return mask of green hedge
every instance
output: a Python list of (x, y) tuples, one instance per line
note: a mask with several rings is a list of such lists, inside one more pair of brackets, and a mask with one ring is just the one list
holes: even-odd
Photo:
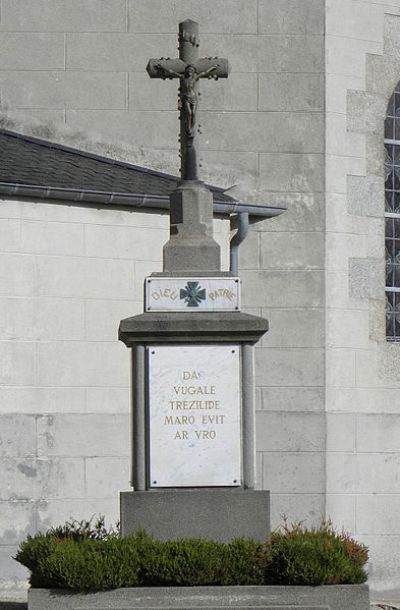
[(268, 542), (263, 544), (250, 540), (237, 539), (228, 544), (200, 539), (184, 539), (176, 541), (157, 541), (143, 532), (121, 539), (116, 532), (106, 532), (96, 535), (88, 528), (84, 531), (65, 526), (27, 539), (20, 547), (15, 559), (31, 571), (31, 587), (57, 588), (85, 591), (105, 590), (121, 587), (150, 586), (252, 585), (277, 584), (293, 585), (356, 584), (365, 582), (367, 578), (364, 566), (368, 558), (367, 548), (345, 534), (339, 534), (329, 524), (317, 529), (308, 530), (298, 525), (284, 527), (283, 531), (273, 533)]

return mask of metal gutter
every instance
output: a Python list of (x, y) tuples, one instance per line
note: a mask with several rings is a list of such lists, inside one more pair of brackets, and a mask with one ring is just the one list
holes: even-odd
[[(59, 200), (79, 203), (129, 207), (165, 211), (169, 211), (169, 195), (151, 195), (136, 193), (107, 192), (101, 191), (76, 189), (13, 183), (0, 182), (0, 195), (2, 195)], [(246, 213), (251, 217), (253, 222), (278, 216), (287, 210), (284, 208), (276, 208), (264, 205), (252, 205), (233, 200), (229, 202), (216, 200), (213, 205), (214, 213), (227, 216), (234, 214)]]
[(249, 227), (249, 212), (239, 212), (237, 219), (237, 231), (230, 241), (230, 270), (234, 276), (237, 276), (239, 272), (239, 261), (238, 263), (239, 255), (239, 248), (240, 244), (244, 241), (247, 236)]

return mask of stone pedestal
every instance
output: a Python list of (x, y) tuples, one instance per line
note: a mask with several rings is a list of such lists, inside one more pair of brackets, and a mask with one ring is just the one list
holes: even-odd
[(143, 529), (156, 538), (162, 540), (185, 538), (203, 538), (225, 542), (229, 542), (234, 538), (250, 538), (260, 541), (266, 541), (270, 531), (270, 523), (269, 492), (237, 489), (181, 489), (177, 490), (158, 490), (138, 492), (121, 492), (121, 534), (125, 535)]
[[(133, 352), (133, 453), (132, 484), (135, 491), (121, 494), (121, 528), (124, 535), (142, 528), (158, 538), (165, 539), (188, 537), (200, 537), (228, 541), (239, 536), (265, 540), (269, 533), (269, 491), (255, 491), (255, 439), (253, 346), (268, 329), (268, 320), (236, 311), (226, 312), (149, 312), (123, 320), (120, 325), (119, 337)], [(181, 344), (183, 349), (188, 346), (203, 346), (207, 354), (207, 345), (211, 350), (218, 346), (229, 348), (228, 352), (239, 352), (238, 385), (241, 430), (238, 431), (239, 455), (239, 474), (234, 480), (223, 484), (231, 486), (219, 487), (220, 483), (211, 483), (213, 471), (227, 459), (228, 453), (221, 452), (218, 465), (204, 459), (204, 470), (210, 472), (197, 487), (188, 489), (183, 485), (157, 488), (161, 483), (150, 476), (152, 471), (150, 451), (151, 443), (149, 427), (150, 413), (148, 380), (153, 354), (165, 346), (171, 346), (175, 351)], [(181, 463), (172, 450), (170, 454), (170, 467), (179, 469)], [(224, 413), (232, 399), (226, 399), (217, 413)], [(157, 373), (161, 379), (168, 380), (170, 371)], [(217, 399), (221, 384), (217, 382), (214, 398)], [(182, 410), (177, 412), (186, 416), (196, 411)], [(193, 460), (199, 458), (194, 441)], [(170, 368), (167, 361), (164, 368)], [(209, 411), (203, 410), (200, 415)]]
[(63, 590), (29, 589), (29, 610), (152, 610), (156, 609), (171, 610), (257, 610), (370, 610), (369, 585), (357, 585), (301, 586), (235, 586), (126, 588), (92, 593), (77, 593)]
[(172, 272), (177, 275), (187, 271), (194, 274), (198, 271), (206, 271), (210, 275), (220, 271), (220, 247), (213, 237), (213, 195), (200, 181), (185, 181), (170, 195), (170, 238), (163, 248), (164, 272)]

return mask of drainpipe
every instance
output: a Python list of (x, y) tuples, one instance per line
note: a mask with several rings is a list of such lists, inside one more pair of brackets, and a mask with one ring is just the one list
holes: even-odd
[(249, 223), (249, 212), (239, 212), (236, 218), (237, 231), (230, 241), (230, 271), (234, 276), (238, 276), (239, 271), (238, 266), (238, 261), (239, 247), (246, 237), (248, 233)]

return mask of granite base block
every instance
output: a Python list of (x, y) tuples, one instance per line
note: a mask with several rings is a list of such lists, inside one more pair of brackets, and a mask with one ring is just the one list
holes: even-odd
[(198, 489), (196, 490), (161, 490), (122, 492), (120, 496), (121, 518), (121, 534), (125, 535), (143, 529), (158, 539), (163, 540), (183, 538), (202, 538), (227, 542), (239, 537), (250, 538), (264, 542), (270, 534), (270, 499), (268, 491), (263, 491), (228, 489)]
[(30, 589), (28, 595), (28, 610), (145, 610), (149, 609), (170, 610), (196, 609), (211, 610), (256, 610), (369, 610), (369, 590), (367, 585), (336, 585), (319, 587), (285, 586), (247, 586), (225, 587), (190, 587), (128, 588), (102, 592), (83, 594), (59, 590), (37, 589)]

